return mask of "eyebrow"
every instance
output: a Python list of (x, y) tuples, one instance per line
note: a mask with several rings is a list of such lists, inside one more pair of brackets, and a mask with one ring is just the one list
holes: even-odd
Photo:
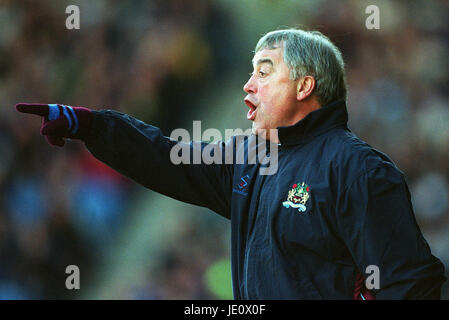
[[(256, 66), (261, 64), (266, 63), (270, 64), (271, 66), (275, 66), (274, 65), (273, 61), (269, 58), (264, 58), (257, 60), (257, 62), (255, 64)], [(253, 64), (254, 66), (254, 62), (253, 60)]]

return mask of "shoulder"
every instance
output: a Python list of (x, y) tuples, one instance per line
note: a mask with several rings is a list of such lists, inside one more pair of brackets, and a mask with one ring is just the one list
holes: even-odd
[(348, 186), (357, 179), (364, 176), (378, 176), (381, 172), (386, 178), (389, 174), (393, 178), (402, 178), (403, 173), (389, 156), (369, 144), (358, 137), (352, 131), (340, 129), (335, 131), (328, 138), (328, 142), (326, 143), (327, 149), (330, 154), (330, 165), (334, 173), (337, 174), (343, 185)]

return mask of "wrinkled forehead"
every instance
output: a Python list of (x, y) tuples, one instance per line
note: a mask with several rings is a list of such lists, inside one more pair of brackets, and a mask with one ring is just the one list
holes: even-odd
[(261, 64), (266, 63), (270, 64), (273, 66), (282, 62), (283, 62), (283, 50), (282, 46), (276, 46), (278, 47), (274, 47), (270, 48), (271, 47), (262, 48), (258, 51), (255, 54), (252, 60), (252, 65), (255, 67)]

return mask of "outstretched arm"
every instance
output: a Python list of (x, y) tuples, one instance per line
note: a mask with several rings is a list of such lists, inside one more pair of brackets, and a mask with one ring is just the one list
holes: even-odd
[[(223, 164), (175, 164), (171, 161), (170, 154), (172, 149), (178, 142), (163, 136), (159, 128), (147, 124), (128, 115), (116, 111), (106, 110), (94, 111), (87, 108), (58, 105), (34, 104), (19, 104), (15, 106), (19, 112), (35, 114), (43, 117), (41, 132), (50, 144), (63, 147), (65, 138), (78, 139), (83, 141), (90, 152), (98, 159), (129, 178), (150, 189), (181, 201), (207, 207), (225, 217), (230, 219), (230, 204), (231, 194), (232, 166)], [(202, 150), (207, 144), (198, 142), (183, 145), (190, 150), (190, 155)], [(222, 153), (226, 147), (224, 143), (218, 143), (213, 150)]]

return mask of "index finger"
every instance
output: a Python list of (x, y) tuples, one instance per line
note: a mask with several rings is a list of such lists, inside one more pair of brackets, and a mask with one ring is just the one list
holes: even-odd
[(45, 117), (47, 117), (49, 113), (49, 105), (47, 104), (27, 103), (17, 103), (15, 107), (18, 112), (24, 113), (33, 114)]

